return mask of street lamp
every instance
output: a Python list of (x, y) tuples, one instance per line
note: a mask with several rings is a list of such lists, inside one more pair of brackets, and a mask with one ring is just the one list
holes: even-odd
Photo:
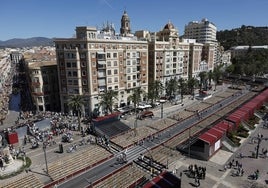
[(259, 149), (261, 141), (261, 138), (259, 137), (257, 138), (258, 140), (256, 151), (256, 159), (258, 159), (259, 153)]
[(163, 105), (165, 101), (166, 100), (160, 100), (161, 106), (161, 120), (163, 117)]
[(189, 128), (189, 140), (188, 153), (189, 158), (190, 158), (190, 154), (191, 140), (191, 128)]
[(46, 168), (46, 172), (48, 175), (48, 166), (47, 161), (46, 150), (47, 144), (45, 141), (43, 144), (43, 148), (45, 160)]

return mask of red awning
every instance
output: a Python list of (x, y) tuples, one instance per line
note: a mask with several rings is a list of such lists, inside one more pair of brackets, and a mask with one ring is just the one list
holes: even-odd
[(210, 145), (214, 144), (215, 143), (223, 136), (224, 132), (214, 127), (208, 130), (208, 131), (204, 133), (200, 136), (199, 135), (199, 139), (209, 144)]

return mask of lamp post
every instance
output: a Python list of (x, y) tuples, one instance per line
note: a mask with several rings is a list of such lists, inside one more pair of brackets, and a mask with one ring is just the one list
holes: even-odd
[(191, 128), (189, 128), (189, 140), (188, 153), (189, 158), (190, 158), (190, 154), (191, 140)]
[(261, 141), (261, 139), (262, 138), (258, 137), (258, 141), (256, 149), (256, 159), (258, 159), (259, 153), (259, 149)]
[(161, 120), (163, 117), (163, 105), (165, 101), (166, 100), (160, 100), (161, 106)]
[(43, 148), (45, 160), (46, 168), (46, 172), (48, 175), (48, 166), (47, 161), (46, 150), (47, 144), (45, 141), (43, 144)]

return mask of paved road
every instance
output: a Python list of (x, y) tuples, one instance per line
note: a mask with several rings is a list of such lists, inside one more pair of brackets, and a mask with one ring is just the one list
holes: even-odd
[[(128, 162), (129, 163), (136, 159), (140, 156), (140, 154), (144, 153), (154, 147), (163, 143), (169, 139), (169, 138), (174, 136), (177, 134), (182, 132), (196, 123), (200, 121), (200, 118), (197, 116), (193, 116), (184, 121), (181, 122), (165, 131), (162, 132), (162, 133), (158, 138), (157, 142), (145, 141), (144, 143), (144, 147), (140, 146), (134, 146), (130, 148), (128, 148), (126, 153)], [(88, 182), (93, 182), (104, 177), (107, 173), (108, 172), (113, 173), (111, 172), (115, 171), (113, 163), (116, 159), (116, 156), (110, 160), (88, 171), (61, 184), (57, 187), (67, 188), (71, 187), (70, 188), (74, 185), (76, 185), (76, 187), (83, 187), (87, 186), (88, 181), (82, 181), (86, 179), (91, 181)], [(202, 113), (202, 117), (204, 118), (214, 113), (221, 108), (222, 108), (227, 105), (240, 98), (243, 95), (234, 95), (233, 97), (227, 98), (215, 105), (214, 105), (206, 110)], [(246, 94), (246, 92), (243, 93)]]

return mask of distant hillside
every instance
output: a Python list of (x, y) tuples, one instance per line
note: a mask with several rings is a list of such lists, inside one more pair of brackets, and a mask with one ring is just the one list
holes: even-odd
[(233, 46), (244, 45), (253, 45), (251, 46), (258, 45), (268, 45), (268, 27), (260, 27), (246, 26), (242, 25), (241, 28), (238, 28), (230, 30), (218, 31), (217, 34), (217, 39), (224, 48), (226, 50), (231, 49), (229, 48)]
[(0, 41), (0, 47), (19, 47), (17, 48), (24, 47), (41, 46), (50, 46), (54, 45), (53, 43), (53, 39), (42, 37), (32, 37), (34, 38), (20, 39), (16, 39), (18, 38), (8, 40), (6, 41)]

